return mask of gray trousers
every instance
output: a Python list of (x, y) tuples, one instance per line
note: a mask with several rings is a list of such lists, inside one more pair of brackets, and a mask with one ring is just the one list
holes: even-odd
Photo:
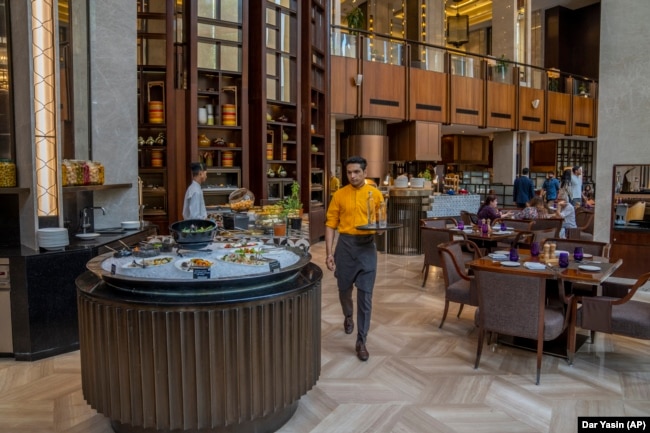
[(372, 294), (376, 277), (377, 259), (376, 247), (374, 241), (374, 235), (350, 235), (340, 234), (334, 255), (336, 267), (335, 274), (339, 291), (339, 298), (343, 313), (346, 317), (352, 315), (354, 311), (354, 306), (352, 298), (353, 286), (357, 286), (357, 341), (365, 343), (370, 325), (372, 309)]

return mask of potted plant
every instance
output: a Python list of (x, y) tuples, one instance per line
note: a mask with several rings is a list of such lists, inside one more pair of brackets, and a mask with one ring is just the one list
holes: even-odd
[[(365, 23), (364, 18), (364, 12), (358, 7), (354, 7), (346, 16), (347, 25), (349, 29), (363, 29)], [(356, 35), (359, 32), (352, 30), (350, 30), (350, 34)]]
[(300, 184), (294, 180), (291, 185), (291, 194), (282, 201), (283, 215), (289, 218), (290, 227), (293, 229), (300, 229), (302, 219), (301, 215), (302, 211), (302, 203), (300, 199)]
[(497, 59), (495, 64), (493, 67), (493, 80), (498, 82), (507, 83), (510, 76), (509, 59), (502, 54), (500, 58)]
[(418, 177), (424, 179), (424, 188), (428, 189), (432, 188), (432, 176), (431, 171), (429, 167), (428, 166), (425, 170), (418, 173)]

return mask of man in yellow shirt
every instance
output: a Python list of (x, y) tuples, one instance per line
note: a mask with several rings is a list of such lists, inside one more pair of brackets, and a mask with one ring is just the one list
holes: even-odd
[[(358, 359), (365, 361), (370, 357), (366, 347), (366, 341), (369, 328), (372, 308), (372, 294), (376, 275), (377, 261), (376, 246), (374, 240), (374, 231), (363, 231), (355, 228), (368, 224), (368, 199), (372, 196), (375, 206), (375, 213), (384, 196), (376, 187), (366, 184), (366, 173), (367, 162), (363, 157), (353, 156), (346, 161), (344, 166), (349, 184), (338, 190), (333, 196), (327, 212), (325, 240), (327, 257), (326, 264), (328, 269), (335, 272), (339, 293), (339, 298), (344, 316), (344, 332), (350, 335), (354, 329), (354, 322), (352, 318), (354, 307), (352, 298), (353, 286), (357, 286), (357, 332), (356, 351)], [(335, 252), (333, 248), (336, 229), (339, 234)]]

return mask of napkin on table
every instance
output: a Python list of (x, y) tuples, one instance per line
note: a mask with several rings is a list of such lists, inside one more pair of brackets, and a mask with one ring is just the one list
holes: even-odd
[(536, 270), (542, 270), (546, 268), (546, 265), (542, 264), (544, 263), (532, 262), (525, 262), (524, 265), (527, 269)]

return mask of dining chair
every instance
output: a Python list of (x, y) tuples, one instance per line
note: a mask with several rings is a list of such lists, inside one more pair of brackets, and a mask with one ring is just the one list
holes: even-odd
[(578, 208), (575, 213), (576, 222), (577, 228), (566, 228), (566, 238), (571, 239), (594, 240), (593, 239), (594, 212), (580, 208)]
[[(518, 274), (509, 270), (496, 268), (492, 270), (475, 269), (476, 290), (478, 294), (478, 320), (479, 334), (476, 359), (474, 368), (478, 368), (480, 362), (484, 338), (487, 332), (536, 340), (537, 367), (536, 374), (536, 384), (539, 385), (544, 342), (556, 339), (571, 325), (570, 316), (573, 297), (562, 294), (563, 303), (559, 305), (546, 303), (546, 278)], [(573, 359), (573, 353), (569, 344), (566, 345), (570, 363)]]
[[(650, 303), (636, 300), (633, 298), (638, 289), (646, 284), (650, 279), (650, 272), (641, 275), (631, 287), (626, 295), (620, 299), (606, 296), (588, 297), (577, 297), (575, 304), (577, 326), (591, 331), (591, 342), (593, 343), (596, 332), (602, 332), (640, 339), (650, 340)], [(575, 334), (571, 337), (575, 340)], [(579, 303), (582, 305), (577, 309)]]
[(420, 229), (422, 250), (423, 250), (424, 259), (422, 271), (423, 275), (422, 287), (425, 286), (430, 270), (430, 266), (442, 267), (440, 256), (438, 249), (439, 244), (447, 243), (453, 240), (453, 236), (452, 231), (444, 228), (439, 228), (422, 226)]
[[(478, 247), (474, 242), (467, 240), (453, 241), (438, 246), (440, 258), (445, 284), (445, 305), (441, 322), (438, 328), (442, 328), (447, 316), (450, 302), (455, 302), (460, 304), (459, 310), (457, 316), (459, 317), (465, 304), (473, 306), (478, 306), (478, 299), (474, 282), (474, 277), (468, 273), (466, 263), (470, 261), (481, 257), (480, 251)], [(471, 255), (463, 251), (464, 247), (467, 251), (472, 251)]]
[(591, 241), (587, 240), (575, 239), (553, 238), (547, 238), (541, 245), (545, 243), (552, 243), (556, 244), (556, 249), (568, 251), (570, 255), (573, 253), (576, 247), (582, 247), (584, 253), (590, 254), (596, 256), (609, 258), (610, 248), (610, 244), (605, 242)]
[(452, 217), (431, 217), (425, 218), (420, 219), (420, 226), (423, 227), (446, 228), (449, 225), (457, 226), (457, 220)]
[(541, 244), (545, 239), (550, 238), (559, 238), (562, 227), (563, 219), (559, 218), (541, 218), (533, 221), (532, 229), (536, 234), (536, 241)]
[(463, 222), (465, 225), (469, 226), (478, 224), (479, 219), (476, 213), (468, 212), (470, 211), (461, 210), (460, 213), (460, 218)]

